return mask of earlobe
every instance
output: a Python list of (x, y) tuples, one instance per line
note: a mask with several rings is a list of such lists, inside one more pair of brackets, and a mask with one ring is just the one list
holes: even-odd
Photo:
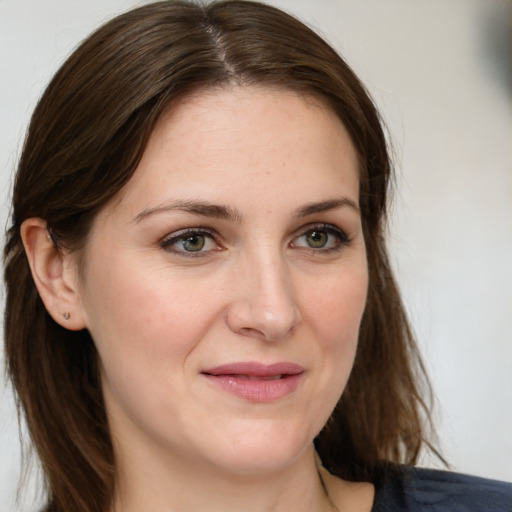
[(57, 248), (48, 232), (46, 220), (38, 218), (31, 218), (24, 221), (21, 227), (21, 235), (33, 278), (41, 298), (47, 310), (54, 320), (62, 326), (71, 330), (79, 330), (85, 328), (85, 320), (81, 306), (77, 275), (72, 255)]

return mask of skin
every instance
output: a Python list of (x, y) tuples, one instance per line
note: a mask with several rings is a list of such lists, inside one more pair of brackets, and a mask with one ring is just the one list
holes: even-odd
[[(115, 510), (196, 511), (253, 511), (370, 510), (374, 488), (369, 484), (350, 484), (325, 473), (328, 498), (320, 482), (312, 442), (329, 417), (344, 388), (353, 364), (368, 285), (367, 263), (359, 209), (358, 159), (350, 138), (338, 118), (318, 101), (287, 91), (240, 87), (196, 93), (173, 106), (157, 125), (133, 179), (97, 215), (87, 243), (83, 268), (77, 269), (75, 255), (56, 252), (45, 236), (45, 222), (30, 218), (21, 229), (34, 276), (44, 302), (55, 320), (70, 329), (89, 328), (100, 355), (102, 383), (119, 470)], [(204, 369), (239, 361), (292, 362), (305, 368), (297, 388), (286, 397), (257, 404), (228, 392), (205, 379)]]

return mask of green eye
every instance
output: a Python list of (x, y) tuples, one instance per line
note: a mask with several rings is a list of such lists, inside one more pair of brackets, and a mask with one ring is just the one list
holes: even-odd
[(345, 246), (349, 244), (349, 240), (344, 231), (337, 227), (332, 225), (321, 225), (311, 227), (303, 232), (301, 235), (294, 239), (292, 246), (299, 248), (311, 249), (320, 254), (325, 254), (340, 250)]
[(312, 248), (316, 249), (325, 247), (328, 242), (329, 236), (326, 231), (318, 230), (311, 230), (304, 235), (307, 244)]
[(165, 250), (183, 256), (199, 256), (207, 254), (219, 248), (215, 241), (215, 237), (212, 233), (202, 230), (188, 229), (190, 230), (182, 230), (175, 233), (161, 242), (161, 247)]
[(190, 252), (195, 252), (200, 251), (204, 248), (205, 244), (205, 236), (200, 234), (195, 234), (189, 236), (185, 238), (182, 238), (181, 243), (183, 250)]

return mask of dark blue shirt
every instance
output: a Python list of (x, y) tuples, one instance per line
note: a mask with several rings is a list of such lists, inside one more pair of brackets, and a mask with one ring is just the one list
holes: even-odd
[(376, 483), (376, 493), (373, 507), (371, 512), (512, 512), (512, 484), (503, 482), (449, 472), (403, 466), (397, 466), (388, 471)]

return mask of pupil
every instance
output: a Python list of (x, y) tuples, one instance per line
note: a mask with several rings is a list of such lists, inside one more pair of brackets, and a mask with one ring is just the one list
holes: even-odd
[(193, 235), (183, 240), (183, 246), (185, 250), (190, 251), (199, 251), (204, 247), (205, 243), (205, 237), (201, 235)]
[(312, 247), (317, 248), (325, 246), (327, 242), (327, 236), (326, 232), (322, 231), (312, 231), (309, 235), (309, 245)]

